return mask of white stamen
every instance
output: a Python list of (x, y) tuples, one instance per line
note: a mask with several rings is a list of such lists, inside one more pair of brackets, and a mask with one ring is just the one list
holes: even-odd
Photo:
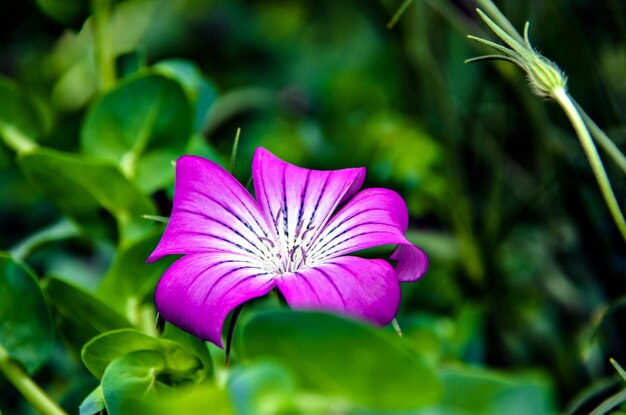
[(268, 249), (268, 258), (264, 258), (270, 268), (274, 269), (277, 273), (287, 273), (296, 271), (307, 266), (308, 259), (307, 255), (309, 247), (310, 241), (306, 242), (316, 227), (310, 226), (305, 229), (301, 223), (299, 223), (293, 234), (287, 230), (287, 209), (281, 206), (272, 218), (275, 231), (273, 241), (268, 238), (258, 237), (263, 243), (264, 248)]

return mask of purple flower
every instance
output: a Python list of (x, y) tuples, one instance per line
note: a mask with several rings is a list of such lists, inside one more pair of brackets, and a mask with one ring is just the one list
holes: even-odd
[[(329, 310), (381, 325), (387, 324), (393, 319), (400, 301), (400, 281), (416, 281), (427, 269), (427, 256), (404, 237), (408, 224), (408, 210), (402, 198), (390, 189), (372, 188), (358, 192), (363, 183), (365, 168), (355, 168), (333, 171), (308, 170), (284, 162), (262, 148), (258, 148), (253, 159), (253, 178), (256, 201), (236, 179), (215, 163), (197, 156), (183, 156), (176, 162), (176, 180), (173, 210), (164, 235), (147, 262), (155, 261), (167, 255), (184, 254), (165, 273), (157, 286), (155, 300), (157, 308), (166, 320), (221, 347), (222, 326), (229, 312), (242, 303), (265, 294), (277, 287), (289, 305), (295, 308)], [(384, 244), (399, 244), (390, 258), (398, 262), (394, 268), (383, 259), (365, 259), (345, 254)]]

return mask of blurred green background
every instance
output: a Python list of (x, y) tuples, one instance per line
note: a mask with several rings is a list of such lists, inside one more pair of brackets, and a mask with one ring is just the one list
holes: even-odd
[[(403, 301), (397, 318), (405, 337), (398, 339), (390, 328), (382, 333), (331, 317), (284, 312), (274, 296), (245, 309), (236, 339), (233, 366), (225, 370), (221, 350), (209, 348), (213, 361), (196, 380), (156, 379), (171, 388), (194, 382), (206, 389), (185, 389), (160, 406), (184, 413), (315, 413), (508, 414), (587, 413), (625, 386), (608, 359), (626, 364), (626, 247), (610, 217), (583, 152), (564, 114), (552, 103), (532, 95), (520, 70), (507, 63), (463, 64), (464, 60), (486, 52), (465, 38), (468, 33), (492, 38), (476, 14), (473, 0), (414, 0), (392, 30), (386, 27), (401, 1), (278, 1), (144, 0), (110, 1), (32, 0), (0, 4), (0, 196), (0, 250), (11, 253), (0, 263), (10, 281), (30, 281), (23, 294), (43, 308), (11, 332), (8, 322), (26, 302), (15, 298), (16, 289), (0, 287), (0, 346), (12, 352), (11, 339), (21, 335), (32, 347), (30, 358), (16, 355), (41, 386), (70, 413), (78, 413), (78, 405), (99, 383), (80, 350), (95, 335), (129, 326), (154, 336), (152, 293), (165, 264), (142, 265), (163, 228), (140, 215), (170, 215), (173, 180), (171, 161), (183, 154), (202, 154), (227, 166), (236, 129), (242, 130), (235, 176), (247, 183), (254, 149), (262, 145), (288, 162), (315, 169), (367, 166), (366, 186), (392, 187), (403, 195), (412, 214), (409, 238), (428, 252), (431, 268), (420, 282), (403, 285)], [(570, 92), (621, 149), (626, 143), (626, 3), (620, 0), (497, 1), (498, 6), (518, 29), (529, 19), (532, 43), (569, 75)], [(18, 392), (0, 375), (0, 411), (5, 414), (34, 413)], [(607, 159), (606, 166), (619, 200), (623, 205), (626, 185), (622, 172)], [(130, 365), (150, 358), (126, 354), (113, 362)], [(362, 358), (341, 368), (342, 355), (362, 354)], [(310, 364), (324, 366), (325, 376), (311, 376)], [(52, 321), (32, 321), (49, 307)], [(180, 333), (167, 337), (180, 342), (193, 341)], [(104, 391), (109, 413), (115, 413), (110, 396)], [(320, 327), (313, 336), (302, 327)], [(202, 361), (206, 350), (193, 354)]]

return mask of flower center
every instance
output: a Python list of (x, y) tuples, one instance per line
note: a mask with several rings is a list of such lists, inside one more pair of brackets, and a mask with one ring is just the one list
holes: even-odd
[(263, 242), (267, 251), (271, 254), (264, 258), (269, 270), (276, 273), (281, 274), (293, 272), (307, 267), (307, 253), (310, 245), (314, 227), (303, 227), (300, 220), (296, 228), (294, 233), (289, 232), (288, 221), (286, 213), (286, 208), (280, 208), (273, 218), (273, 224), (276, 232), (274, 240), (267, 238), (260, 238)]

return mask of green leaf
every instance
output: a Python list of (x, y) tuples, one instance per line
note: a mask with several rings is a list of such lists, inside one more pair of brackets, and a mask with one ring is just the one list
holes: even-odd
[(609, 413), (618, 415), (611, 411), (611, 410), (626, 402), (626, 389), (623, 389), (606, 399), (591, 412), (590, 411), (589, 415), (604, 415)]
[(135, 413), (144, 406), (141, 402), (147, 397), (151, 403), (157, 395), (157, 389), (167, 389), (169, 385), (179, 385), (192, 382), (199, 382), (204, 379), (203, 363), (192, 354), (188, 353), (186, 348), (173, 341), (152, 337), (134, 330), (117, 330), (95, 338), (84, 347), (82, 357), (86, 366), (96, 377), (101, 378), (101, 385), (108, 414)]
[(615, 359), (611, 358), (610, 361), (610, 362), (614, 367), (623, 380), (626, 381), (626, 369), (625, 371), (622, 367)]
[(34, 103), (25, 96), (13, 82), (7, 79), (0, 77), (0, 136), (8, 146), (17, 151), (19, 151), (31, 148), (43, 133), (41, 126), (45, 124)]
[(164, 386), (157, 381), (157, 376), (167, 367), (164, 357), (161, 353), (150, 350), (141, 350), (127, 354), (112, 362), (107, 368), (102, 378), (101, 384), (107, 411), (109, 415), (113, 415), (133, 413), (129, 408), (146, 398), (155, 398), (157, 388)]
[(48, 244), (80, 236), (79, 228), (72, 222), (63, 217), (61, 220), (37, 231), (20, 242), (11, 249), (11, 253), (12, 257), (18, 260), (23, 260), (29, 256), (38, 249)]
[(158, 350), (159, 346), (158, 339), (134, 330), (128, 329), (109, 331), (93, 338), (82, 347), (81, 357), (86, 367), (96, 378), (101, 379), (106, 369), (114, 360), (131, 352), (145, 350)]
[(199, 133), (202, 128), (207, 112), (218, 96), (215, 88), (203, 75), (197, 65), (190, 61), (179, 59), (170, 59), (161, 61), (154, 65), (154, 70), (179, 82), (183, 87), (189, 99), (193, 104), (194, 119), (193, 126), (193, 131)]
[(99, 334), (112, 330), (131, 327), (131, 323), (116, 312), (94, 295), (61, 279), (54, 277), (49, 277), (46, 281), (44, 288), (47, 297), (56, 311), (56, 321), (60, 333), (66, 342), (75, 352), (79, 352), (83, 345), (88, 341)]
[(278, 362), (272, 361), (259, 361), (247, 366), (240, 366), (233, 369), (229, 376), (227, 386), (230, 392), (235, 409), (237, 413), (246, 414), (275, 414), (288, 413), (293, 405), (293, 397), (296, 391), (295, 382), (288, 370)]
[(400, 338), (369, 326), (328, 314), (284, 311), (274, 311), (260, 314), (252, 318), (244, 328), (243, 333), (244, 354), (249, 357), (268, 356), (279, 358), (308, 384), (326, 393), (343, 397), (357, 404), (374, 409), (396, 410), (417, 408), (436, 402), (440, 395), (440, 384), (434, 373), (419, 357), (407, 352)]
[(139, 405), (133, 406), (132, 413), (139, 415), (168, 415), (180, 413), (183, 407), (186, 414), (202, 414), (209, 413), (212, 415), (234, 415), (230, 398), (225, 390), (221, 389), (210, 383), (203, 383), (192, 386), (177, 388), (176, 393), (160, 396), (155, 399), (145, 400)]
[(37, 281), (31, 273), (5, 253), (0, 252), (0, 346), (9, 357), (23, 364), (27, 371), (32, 374), (46, 362), (52, 353), (53, 345), (53, 331), (51, 318), (44, 297)]
[(38, 148), (21, 154), (18, 158), (18, 163), (32, 184), (36, 187), (58, 206), (60, 210), (81, 226), (85, 233), (95, 238), (112, 237), (111, 225), (102, 214), (104, 208), (117, 220), (121, 241), (127, 241), (142, 235), (153, 225), (141, 216), (155, 213), (155, 209), (151, 201), (123, 176), (117, 168), (109, 162), (94, 158), (65, 153), (49, 149)]
[(543, 377), (532, 375), (522, 375), (516, 376), (506, 375), (479, 369), (469, 369), (456, 368), (443, 370), (442, 375), (445, 392), (441, 408), (459, 411), (463, 414), (476, 414), (493, 415), (506, 413), (508, 415), (523, 415), (527, 414), (540, 415), (547, 415), (555, 413), (553, 391), (549, 384)]
[(76, 24), (86, 18), (89, 12), (89, 2), (86, 0), (36, 0), (37, 4), (42, 11), (51, 18), (61, 23), (69, 25)]
[[(164, 260), (149, 264), (145, 262), (150, 253), (156, 246), (164, 230), (160, 226), (144, 237), (118, 249), (112, 265), (103, 279), (97, 293), (104, 299), (112, 299), (110, 306), (126, 317), (136, 326), (142, 326), (145, 315), (145, 303), (149, 295), (149, 305), (151, 310), (153, 301), (150, 295), (156, 287), (158, 280), (174, 259)], [(153, 324), (152, 318), (149, 324)]]
[(156, 338), (135, 330), (126, 329), (108, 332), (96, 337), (87, 343), (83, 348), (81, 355), (83, 361), (88, 370), (98, 379), (102, 378), (108, 367), (113, 361), (127, 354), (139, 351), (157, 351), (162, 357), (164, 366), (168, 367), (168, 375), (173, 382), (178, 382), (187, 379), (201, 379), (203, 366), (202, 362), (192, 354), (188, 352), (186, 348), (173, 341)]
[(173, 341), (185, 349), (189, 353), (199, 359), (202, 364), (204, 373), (205, 372), (208, 377), (213, 374), (213, 362), (207, 344), (191, 334), (186, 332), (171, 324), (167, 323), (166, 324), (161, 338)]
[(105, 410), (105, 406), (104, 397), (101, 386), (97, 386), (83, 401), (79, 407), (79, 411), (80, 415), (92, 415), (100, 413)]
[[(58, 54), (61, 55), (59, 60), (64, 60), (72, 56), (81, 56), (75, 62), (60, 74), (52, 90), (51, 95), (52, 105), (62, 111), (69, 112), (78, 111), (88, 103), (97, 92), (98, 80), (97, 74), (93, 60), (88, 60), (88, 57), (93, 53), (93, 49), (90, 43), (85, 46), (85, 41), (92, 42), (91, 33), (87, 36), (83, 35), (84, 28), (78, 36), (66, 37), (73, 40), (63, 39), (60, 45), (65, 47), (59, 48)], [(85, 25), (84, 27), (91, 27), (91, 25)], [(80, 52), (75, 55), (74, 52)], [(62, 64), (57, 66), (66, 66)]]
[[(92, 18), (88, 19), (78, 32), (70, 30), (65, 31), (54, 46), (52, 52), (45, 58), (46, 68), (46, 78), (55, 81), (52, 89), (51, 98), (52, 104), (58, 109), (65, 112), (75, 112), (80, 110), (92, 100), (98, 90), (99, 82), (98, 72), (94, 58), (96, 52)], [(157, 1), (126, 1), (108, 0), (113, 6), (106, 22), (107, 42), (112, 57), (117, 57), (146, 47), (146, 38), (150, 36), (158, 13), (168, 14), (169, 3), (163, 4)], [(50, 0), (56, 2), (74, 3), (74, 0)], [(81, 3), (87, 0), (75, 0)]]
[(126, 175), (137, 183), (142, 190), (151, 192), (164, 187), (172, 181), (174, 173), (170, 163), (183, 153), (191, 134), (192, 115), (189, 103), (182, 88), (178, 82), (157, 74), (145, 74), (123, 82), (105, 95), (90, 108), (81, 132), (81, 146), (85, 154), (101, 157), (118, 164)]

